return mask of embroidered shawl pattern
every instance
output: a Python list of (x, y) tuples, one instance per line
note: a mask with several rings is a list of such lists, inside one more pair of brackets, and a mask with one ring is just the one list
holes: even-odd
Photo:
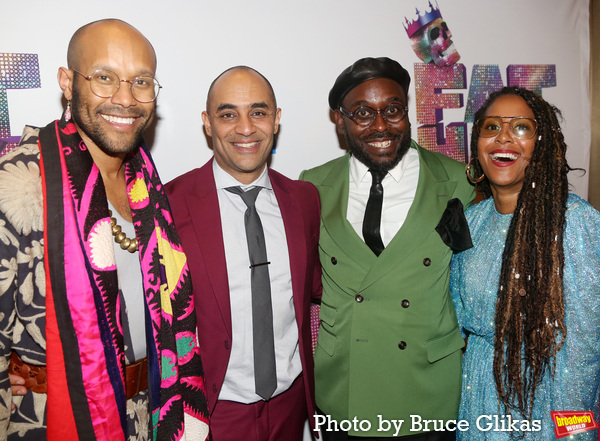
[[(124, 440), (126, 436), (125, 361), (117, 276), (106, 196), (102, 178), (74, 125), (61, 119), (40, 130), (41, 169), (44, 200), (47, 309), (48, 423), (48, 439), (72, 439), (76, 432), (80, 440)], [(196, 340), (195, 317), (189, 270), (171, 215), (163, 187), (147, 149), (143, 146), (125, 159), (126, 184), (139, 250), (146, 306), (146, 326), (152, 435), (153, 440), (208, 439), (208, 413), (202, 366)]]

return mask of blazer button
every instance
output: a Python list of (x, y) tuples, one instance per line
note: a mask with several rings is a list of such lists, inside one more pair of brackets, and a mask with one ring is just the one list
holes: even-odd
[(410, 302), (406, 299), (404, 299), (403, 301), (402, 299), (401, 306), (404, 308), (408, 308), (410, 306)]
[(338, 264), (337, 263), (337, 259), (335, 257), (331, 257), (331, 263), (334, 265)]
[(398, 346), (400, 350), (404, 350), (407, 346), (406, 342), (402, 341), (401, 340), (398, 344)]
[(429, 267), (431, 264), (431, 259), (429, 258), (424, 258), (423, 263), (424, 266)]
[(359, 294), (355, 296), (355, 301), (358, 303), (362, 303), (364, 299), (365, 298), (361, 295)]
[(225, 349), (229, 350), (230, 348), (230, 344), (228, 340), (226, 340), (225, 339), (224, 344)]
[(218, 388), (216, 384), (217, 383), (213, 383), (212, 389), (214, 393), (217, 393), (218, 392)]

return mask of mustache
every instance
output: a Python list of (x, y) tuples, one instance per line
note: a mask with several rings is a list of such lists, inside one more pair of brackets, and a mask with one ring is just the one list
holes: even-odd
[(361, 138), (362, 141), (370, 141), (379, 139), (390, 138), (398, 138), (402, 137), (402, 134), (393, 133), (386, 131), (384, 132), (379, 132), (367, 135)]
[(101, 106), (97, 108), (97, 113), (101, 113), (113, 116), (126, 118), (133, 117), (143, 117), (147, 116), (147, 112), (143, 109), (136, 108), (128, 109), (124, 109), (118, 106)]

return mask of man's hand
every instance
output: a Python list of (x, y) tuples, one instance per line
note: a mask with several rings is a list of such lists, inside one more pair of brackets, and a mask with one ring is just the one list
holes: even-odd
[[(13, 396), (22, 396), (26, 394), (28, 390), (24, 387), (25, 381), (22, 377), (14, 374), (9, 374), (9, 378), (12, 392)], [(10, 410), (14, 410), (16, 406), (13, 402)]]

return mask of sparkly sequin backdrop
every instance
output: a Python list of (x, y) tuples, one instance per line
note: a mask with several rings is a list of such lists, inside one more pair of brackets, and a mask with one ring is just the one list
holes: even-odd
[[(472, 123), (474, 114), (492, 92), (500, 89), (505, 85), (501, 75), (499, 65), (473, 65), (470, 85), (467, 91), (467, 103), (462, 120), (447, 122), (449, 118), (444, 118), (444, 110), (464, 108), (464, 93), (442, 92), (446, 90), (459, 90), (467, 88), (467, 67), (459, 62), (461, 56), (453, 41), (453, 34), (436, 0), (412, 0), (415, 8), (403, 18), (402, 22), (414, 53), (425, 63), (415, 63), (413, 76), (415, 83), (417, 119), (417, 134), (419, 144), (427, 149), (440, 152), (462, 162), (468, 161), (468, 123)], [(507, 69), (507, 85), (524, 87), (542, 95), (542, 87), (556, 87), (556, 65), (509, 65)]]
[[(521, 85), (534, 90), (562, 110), (565, 117), (563, 129), (569, 148), (569, 159), (574, 167), (590, 169), (589, 60), (589, 0), (508, 0), (506, 8), (498, 8), (495, 3), (470, 0), (373, 0), (372, 8), (386, 10), (379, 21), (365, 20), (362, 1), (354, 0), (339, 2), (289, 2), (283, 8), (278, 0), (263, 0), (261, 4), (277, 23), (279, 35), (274, 41), (281, 56), (272, 57), (252, 43), (241, 30), (246, 18), (257, 13), (252, 2), (233, 0), (241, 9), (235, 15), (241, 26), (220, 47), (214, 46), (201, 58), (186, 56), (195, 41), (204, 38), (206, 32), (219, 32), (218, 20), (208, 18), (231, 13), (224, 2), (198, 2), (183, 0), (187, 13), (181, 16), (172, 11), (164, 14), (127, 12), (122, 18), (139, 28), (155, 44), (159, 58), (159, 79), (164, 87), (158, 102), (156, 129), (150, 132), (151, 153), (160, 165), (162, 179), (169, 180), (208, 160), (213, 153), (207, 146), (198, 115), (204, 104), (208, 87), (216, 75), (225, 68), (241, 63), (257, 68), (271, 80), (283, 111), (282, 126), (277, 138), (277, 152), (270, 165), (290, 177), (342, 154), (340, 143), (326, 102), (327, 94), (340, 72), (359, 58), (366, 56), (387, 56), (399, 61), (412, 77), (408, 98), (412, 137), (425, 148), (440, 152), (461, 161), (467, 161), (474, 113), (491, 92), (507, 85)], [(55, 75), (56, 69), (62, 65), (71, 32), (84, 23), (78, 13), (68, 19), (61, 32), (54, 34), (51, 23), (35, 32), (23, 33), (18, 20), (8, 20), (4, 29), (7, 38), (0, 43), (0, 155), (9, 151), (25, 124), (43, 125), (60, 115), (62, 102)], [(5, 16), (20, 17), (35, 9), (37, 20), (53, 11), (54, 3), (41, 0), (5, 2), (7, 8), (0, 7)], [(589, 174), (571, 173), (569, 178), (577, 194), (587, 198)], [(362, 39), (339, 42), (332, 35), (346, 35), (349, 23), (360, 23)], [(498, 38), (483, 17), (489, 17), (495, 22), (510, 22), (510, 30)], [(190, 89), (180, 72), (195, 72), (197, 87)], [(198, 142), (188, 142), (183, 127), (199, 132)], [(305, 33), (305, 23), (312, 23), (317, 16), (320, 24), (314, 32)], [(57, 39), (51, 42), (38, 37), (49, 32)], [(174, 161), (172, 147), (178, 145), (177, 155), (186, 159)], [(214, 59), (210, 69), (205, 69), (203, 59)], [(164, 29), (176, 30), (182, 35), (164, 34)], [(344, 2), (343, 14), (333, 6)], [(198, 26), (196, 14), (203, 16), (202, 26)]]
[(9, 111), (9, 106), (7, 94), (7, 89), (22, 89), (41, 88), (41, 83), (39, 69), (38, 54), (5, 53), (0, 53), (0, 155), (4, 154), (13, 149), (20, 137), (11, 135)]
[[(414, 68), (416, 99), (418, 143), (427, 149), (440, 152), (460, 161), (466, 162), (468, 158), (468, 136), (467, 123), (472, 123), (474, 114), (492, 92), (504, 87), (499, 65), (473, 65), (469, 88), (463, 93), (442, 93), (444, 89), (457, 90), (466, 89), (467, 85), (466, 67), (461, 62), (445, 67), (439, 67), (434, 64), (415, 63)], [(524, 87), (542, 95), (542, 88), (556, 87), (556, 65), (508, 65), (507, 70), (507, 85)], [(466, 93), (466, 106), (463, 121), (445, 122), (443, 116), (443, 109), (458, 109), (463, 108)]]

